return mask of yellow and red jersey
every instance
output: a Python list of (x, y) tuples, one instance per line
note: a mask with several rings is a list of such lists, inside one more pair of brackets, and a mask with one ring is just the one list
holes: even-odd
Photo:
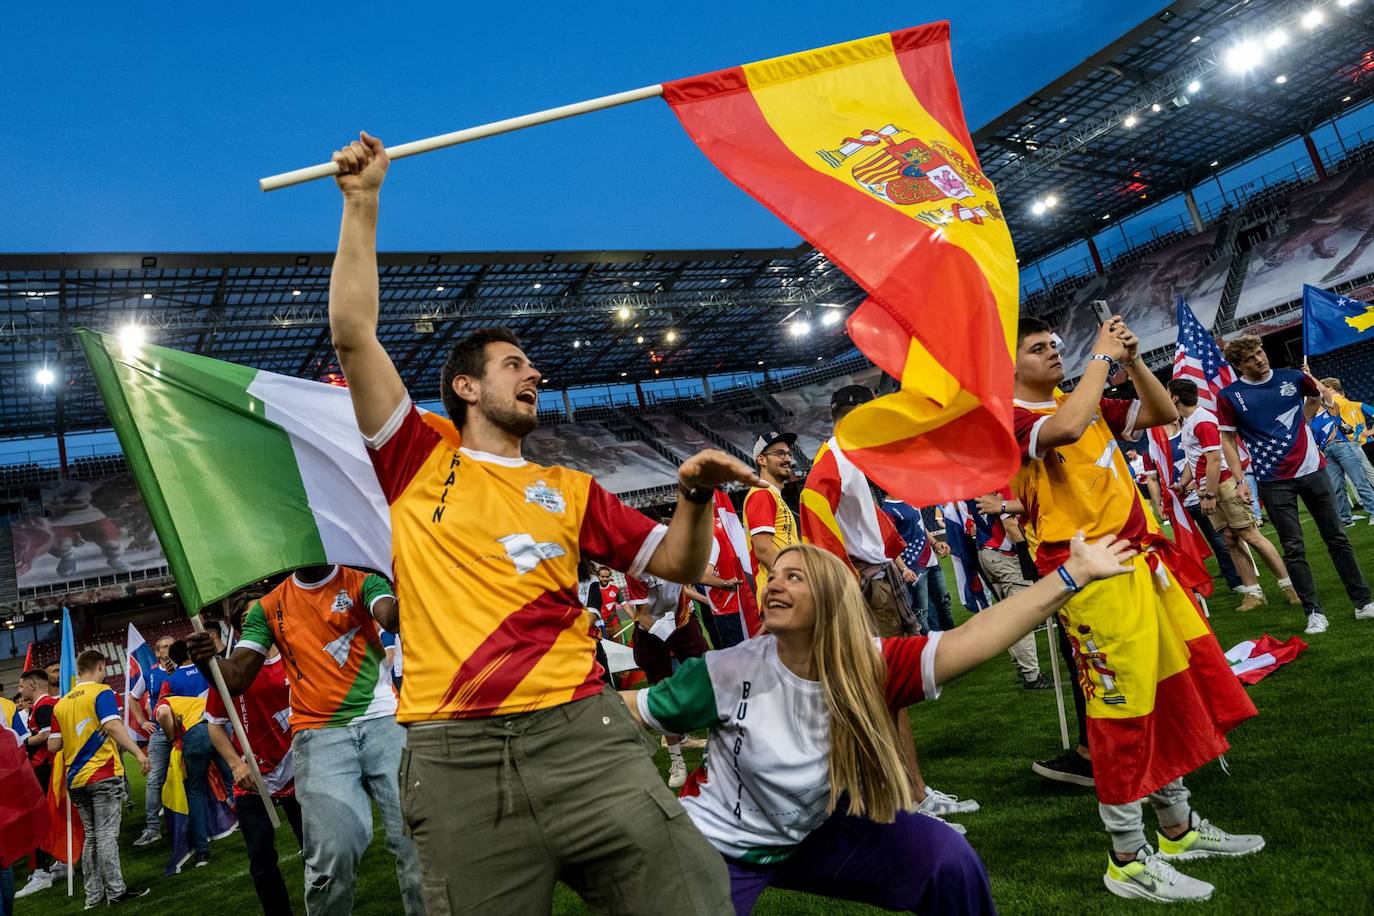
[(72, 789), (123, 775), (124, 770), (118, 747), (103, 729), (105, 722), (121, 718), (116, 698), (111, 688), (103, 683), (78, 683), (69, 693), (58, 701), (53, 709), (50, 736), (61, 736), (67, 787)]
[(583, 472), (463, 449), (452, 422), (433, 414), (419, 412), (407, 399), (368, 445), (378, 478), (391, 507), (393, 558), (407, 660), (398, 716), (401, 722), (483, 717), (533, 711), (581, 699), (602, 689), (601, 673), (578, 591), (577, 566), (584, 557), (633, 575), (642, 573), (667, 529), (621, 503)]
[(344, 725), (356, 719), (375, 718), (395, 714), (396, 700), (372, 608), (377, 601), (393, 595), (390, 585), (380, 576), (337, 565), (325, 580), (306, 584), (293, 574), (251, 607), (244, 620), (242, 638), (238, 645), (266, 655), (271, 646), (276, 645), (284, 659), (291, 684), (291, 733), (306, 729)]
[(753, 544), (754, 536), (764, 534), (771, 535), (773, 546), (779, 551), (788, 546), (800, 543), (800, 527), (795, 515), (785, 502), (779, 489), (769, 486), (751, 488), (746, 494), (743, 504), (743, 523), (746, 530), (750, 566), (755, 582), (756, 594), (761, 596), (767, 584), (768, 572), (758, 561)]
[(166, 737), (175, 742), (180, 740), (186, 732), (204, 720), (207, 706), (208, 695), (190, 696), (171, 694), (164, 692), (154, 709), (154, 717), (163, 708), (169, 709), (175, 721), (175, 732)]
[(1011, 487), (1024, 506), (1038, 542), (1036, 564), (1043, 574), (1053, 570), (1068, 556), (1069, 541), (1080, 529), (1090, 541), (1113, 533), (1129, 540), (1138, 547), (1146, 534), (1160, 532), (1156, 520), (1142, 499), (1116, 438), (1132, 431), (1140, 406), (1138, 401), (1101, 399), (1097, 415), (1077, 442), (1043, 450), (1038, 443), (1039, 431), (1067, 396), (1060, 394), (1055, 401), (1037, 403), (1015, 402), (1013, 420), (1023, 463)]

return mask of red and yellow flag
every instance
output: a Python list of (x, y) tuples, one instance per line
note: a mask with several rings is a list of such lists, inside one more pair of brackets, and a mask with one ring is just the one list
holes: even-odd
[(664, 84), (664, 95), (694, 141), (727, 176), (820, 250), (870, 294), (849, 321), (849, 335), (864, 354), (902, 384), (900, 390), (853, 410), (836, 431), (839, 444), (870, 479), (911, 504), (928, 505), (994, 491), (1011, 479), (1019, 463), (1011, 422), (1012, 356), (1018, 306), (1018, 272), (1011, 237), (992, 185), (982, 172), (964, 121), (950, 62), (948, 23), (940, 22)]

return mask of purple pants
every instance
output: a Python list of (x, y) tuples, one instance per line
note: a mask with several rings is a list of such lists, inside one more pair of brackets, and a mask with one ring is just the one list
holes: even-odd
[(977, 853), (959, 833), (936, 818), (921, 814), (902, 812), (892, 824), (880, 824), (864, 818), (835, 814), (806, 838), (788, 860), (770, 865), (756, 865), (726, 857), (735, 912), (741, 916), (749, 915), (764, 888), (771, 886), (864, 903), (892, 910), (936, 914), (996, 914), (986, 871)]

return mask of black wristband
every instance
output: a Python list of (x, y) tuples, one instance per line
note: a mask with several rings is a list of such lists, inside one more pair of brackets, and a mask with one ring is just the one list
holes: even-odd
[(712, 501), (714, 497), (713, 488), (689, 487), (679, 482), (678, 487), (678, 491), (681, 496), (688, 501), (700, 505), (704, 505)]

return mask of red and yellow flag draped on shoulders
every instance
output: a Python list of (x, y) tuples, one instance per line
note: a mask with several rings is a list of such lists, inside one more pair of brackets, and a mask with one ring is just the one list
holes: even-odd
[(982, 171), (964, 120), (950, 61), (947, 24), (943, 21), (664, 84), (664, 95), (692, 138), (727, 176), (820, 250), (870, 294), (849, 320), (848, 333), (862, 352), (901, 384), (900, 390), (855, 409), (837, 428), (837, 439), (846, 454), (872, 481), (914, 505), (929, 505), (995, 491), (1012, 478), (1020, 463), (1011, 424), (1012, 360), (1018, 303), (1018, 272), (1011, 237), (992, 185)]

